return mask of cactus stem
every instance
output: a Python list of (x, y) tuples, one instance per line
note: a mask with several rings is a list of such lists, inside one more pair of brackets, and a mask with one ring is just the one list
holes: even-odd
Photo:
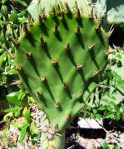
[(81, 70), (82, 69), (82, 65), (81, 64), (77, 64), (77, 70)]
[(68, 114), (67, 112), (66, 117), (66, 121), (69, 121), (71, 117), (69, 112)]
[(32, 55), (32, 53), (30, 52), (26, 52), (26, 56), (29, 57), (33, 56)]
[(23, 69), (22, 68), (21, 66), (17, 66), (16, 65), (15, 70), (19, 71)]

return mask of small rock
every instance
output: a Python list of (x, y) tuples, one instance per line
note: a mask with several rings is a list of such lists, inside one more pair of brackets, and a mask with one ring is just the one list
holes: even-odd
[[(83, 119), (83, 118), (79, 117), (78, 125), (80, 128), (87, 128), (87, 129), (102, 129), (102, 127), (101, 126), (103, 126), (103, 122), (102, 119), (98, 120), (97, 121), (93, 119), (87, 118), (86, 119)], [(101, 124), (99, 125), (99, 124)], [(100, 126), (100, 125), (102, 125)], [(98, 121), (98, 122), (97, 122)]]

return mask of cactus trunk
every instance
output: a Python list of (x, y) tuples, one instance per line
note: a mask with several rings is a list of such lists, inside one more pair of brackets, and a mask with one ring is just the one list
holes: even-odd
[(38, 125), (38, 127), (40, 131), (39, 137), (38, 141), (37, 146), (38, 149), (64, 149), (65, 143), (65, 129), (60, 132), (55, 131), (55, 129), (51, 126), (53, 126), (49, 121), (49, 120), (45, 114), (44, 113), (42, 117), (41, 115), (41, 117), (37, 122), (38, 124), (40, 120), (41, 125)]
[(46, 134), (42, 133), (41, 139), (42, 137), (41, 143), (41, 147), (39, 148), (44, 149), (65, 149), (64, 145), (65, 147), (65, 131), (63, 131), (61, 135), (62, 136), (58, 136), (56, 135), (52, 140), (48, 140), (46, 137)]

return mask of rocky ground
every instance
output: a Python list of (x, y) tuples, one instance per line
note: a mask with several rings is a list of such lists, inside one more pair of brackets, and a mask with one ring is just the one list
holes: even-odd
[[(123, 122), (114, 122), (109, 121), (105, 122), (98, 128), (88, 128), (86, 125), (85, 127), (80, 125), (79, 127), (78, 123), (79, 125), (79, 118), (76, 118), (72, 124), (66, 129), (66, 149), (103, 149), (124, 149), (124, 126)], [(10, 127), (11, 130), (5, 138), (4, 136), (4, 132), (6, 131), (3, 131), (7, 124), (2, 121), (2, 115), (1, 113), (0, 120), (0, 149), (38, 149), (36, 144), (33, 145), (28, 136), (26, 137), (24, 141), (20, 142), (17, 142), (18, 132), (18, 131), (15, 127), (11, 126)], [(8, 145), (8, 141), (16, 145), (14, 146), (16, 147), (9, 147)], [(96, 119), (96, 121), (99, 125), (99, 123)], [(118, 146), (118, 148), (117, 148), (116, 143)], [(108, 143), (109, 145), (106, 144)]]
[[(119, 122), (108, 120), (103, 122), (103, 126), (102, 124), (100, 129), (100, 126), (97, 130), (97, 128), (81, 128), (77, 126), (76, 127), (72, 125), (73, 126), (68, 127), (67, 132), (67, 137), (66, 144), (68, 149), (102, 149), (124, 149), (124, 126), (123, 122)], [(99, 123), (97, 120), (95, 121)], [(118, 145), (118, 148), (117, 147)]]
[[(109, 132), (108, 131), (104, 138), (103, 138), (99, 136), (104, 134), (101, 134), (101, 130), (88, 130), (90, 131), (91, 134), (92, 132), (92, 138), (90, 135), (89, 138), (85, 136), (85, 133), (81, 135), (79, 133), (75, 135), (74, 133), (68, 138), (67, 139), (67, 148), (70, 149), (95, 149), (99, 148), (100, 149), (104, 149), (104, 147), (103, 147), (105, 143), (106, 143), (110, 144), (105, 146), (109, 146), (109, 147), (105, 149), (115, 149), (113, 148), (117, 145), (116, 144), (118, 145), (118, 149), (124, 149), (124, 133), (119, 131), (114, 130)], [(94, 131), (98, 131), (96, 132), (99, 133), (99, 135), (98, 136), (94, 138), (94, 137), (96, 134), (97, 133)], [(87, 130), (81, 130), (85, 132)]]

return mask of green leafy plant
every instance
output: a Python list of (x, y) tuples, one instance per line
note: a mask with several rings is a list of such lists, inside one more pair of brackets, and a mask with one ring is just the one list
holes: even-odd
[[(5, 126), (5, 128), (2, 135), (3, 139), (7, 138), (8, 139), (7, 144), (8, 142), (8, 146), (13, 146), (17, 145), (15, 140), (22, 141), (28, 133), (32, 138), (37, 137), (36, 131), (35, 124), (30, 118), (29, 103), (30, 103), (34, 100), (33, 99), (29, 97), (26, 91), (22, 87), (18, 77), (17, 72), (14, 68), (14, 62), (15, 48), (13, 45), (11, 38), (19, 36), (18, 33), (19, 35), (20, 26), (24, 23), (28, 21), (26, 10), (26, 7), (28, 2), (23, 2), (25, 1), (19, 0), (15, 2), (10, 0), (2, 0), (4, 1), (0, 1), (0, 51), (0, 110), (3, 111), (4, 115), (3, 121)], [(11, 138), (10, 133), (11, 128), (10, 126), (14, 127), (15, 130), (18, 129), (18, 134), (19, 135), (15, 136), (16, 140), (14, 138), (14, 142), (11, 140), (9, 140), (8, 135), (10, 136), (10, 139), (15, 137), (12, 136)], [(3, 143), (1, 141), (2, 139), (0, 138), (0, 145), (2, 148), (4, 142), (7, 142), (3, 140)], [(17, 122), (17, 121), (20, 117), (20, 121)], [(18, 124), (20, 124), (19, 126), (18, 128)], [(35, 133), (34, 131), (35, 128)]]
[[(1, 87), (0, 94), (0, 108), (2, 108), (7, 106), (9, 105), (5, 102), (6, 96), (6, 94), (8, 94), (13, 91), (17, 91), (19, 82), (17, 82), (18, 78), (17, 73), (14, 68), (14, 58), (15, 48), (12, 43), (11, 38), (13, 37), (17, 37), (18, 35), (19, 30), (20, 26), (21, 25), (25, 22), (27, 22), (26, 14), (26, 10), (25, 9), (27, 5), (26, 3), (20, 0), (16, 2), (9, 0), (2, 0), (4, 1), (0, 1), (0, 89)], [(5, 94), (3, 93), (2, 92), (2, 91), (6, 93)], [(20, 10), (24, 9), (23, 10), (23, 11)]]
[(104, 73), (102, 78), (97, 85), (97, 88), (96, 88), (94, 93), (92, 93), (91, 98), (88, 103), (85, 110), (82, 112), (86, 112), (85, 111), (93, 118), (98, 118), (111, 119), (119, 121), (120, 120), (124, 120), (123, 111), (124, 110), (123, 99), (124, 94), (123, 91), (124, 90), (123, 81), (124, 59), (124, 53), (123, 49), (117, 48), (113, 50), (112, 50), (110, 55), (109, 53), (109, 62)]
[[(4, 119), (3, 119), (6, 124), (8, 124), (4, 130), (3, 132), (5, 132), (3, 137), (8, 138), (8, 145), (11, 146), (16, 146), (18, 141), (19, 142), (25, 141), (26, 143), (26, 137), (28, 137), (29, 138), (31, 142), (35, 143), (36, 142), (35, 139), (37, 139), (38, 135), (38, 130), (36, 126), (35, 119), (31, 117), (32, 111), (30, 110), (31, 106), (32, 108), (31, 103), (33, 100), (23, 92), (20, 90), (21, 91), (13, 92), (7, 95), (7, 99), (9, 103), (10, 105), (11, 103), (11, 107), (8, 107), (10, 108), (4, 110), (5, 116), (4, 114)], [(13, 130), (14, 128), (14, 132), (10, 132)], [(14, 133), (16, 133), (16, 136), (14, 136)], [(26, 102), (27, 100), (31, 100), (30, 101)], [(34, 110), (33, 112), (35, 112)]]

